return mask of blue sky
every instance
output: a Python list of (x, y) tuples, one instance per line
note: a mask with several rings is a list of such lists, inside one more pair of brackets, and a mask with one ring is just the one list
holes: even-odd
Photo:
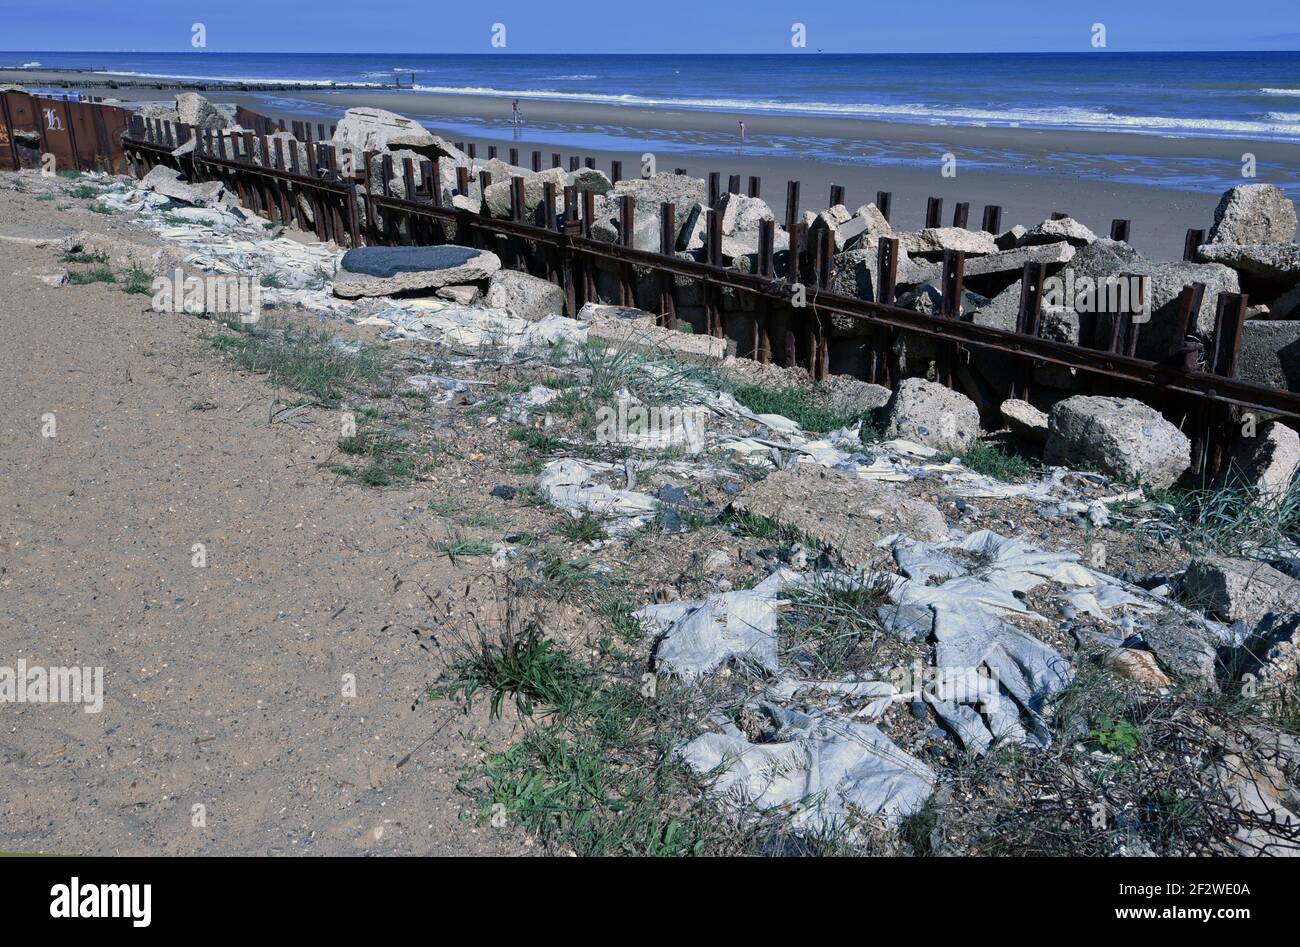
[(807, 0), (798, 3), (769, 0), (621, 0), (575, 3), (553, 0), (473, 0), (467, 3), (440, 3), (435, 0), (315, 0), (311, 4), (270, 0), (129, 0), (124, 4), (93, 0), (61, 0), (54, 4), (0, 0), (0, 48), (7, 50), (183, 51), (190, 48), (191, 23), (206, 24), (209, 51), (428, 52), (494, 52), (489, 43), (493, 23), (507, 25), (507, 52), (636, 52), (725, 53), (790, 52), (790, 24), (806, 23), (809, 48), (837, 52), (943, 52), (1088, 51), (1092, 23), (1105, 23), (1108, 50), (1300, 49), (1300, 4), (1295, 0), (1119, 0)]

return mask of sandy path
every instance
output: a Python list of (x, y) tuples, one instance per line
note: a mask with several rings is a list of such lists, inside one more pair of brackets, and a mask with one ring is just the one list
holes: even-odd
[[(484, 737), (484, 717), (458, 718), (399, 771), (393, 765), (434, 731), (445, 712), (414, 704), (439, 665), (411, 629), (429, 627), (425, 593), (464, 580), (431, 546), (424, 488), (365, 491), (316, 468), (336, 438), (320, 417), (310, 429), (266, 424), (274, 391), (260, 380), (235, 374), (203, 350), (204, 322), (153, 313), (147, 296), (131, 296), (103, 284), (46, 288), (29, 271), (58, 264), (59, 252), (4, 243), (0, 276), (0, 476), (4, 485), (0, 564), (0, 664), (103, 666), (105, 702), (98, 715), (69, 704), (0, 704), (0, 851), (214, 854), (483, 853), (502, 851), (504, 840), (460, 820), (455, 780)], [(72, 217), (20, 196), (0, 193), (0, 220)], [(206, 568), (191, 565), (194, 543), (206, 544)], [(56, 416), (56, 437), (43, 438), (41, 416)], [(345, 674), (355, 674), (357, 697), (343, 697)], [(192, 825), (195, 805), (206, 808), (206, 827)]]

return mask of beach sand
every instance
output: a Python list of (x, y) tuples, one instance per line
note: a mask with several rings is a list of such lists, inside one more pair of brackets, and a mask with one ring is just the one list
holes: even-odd
[[(809, 117), (530, 100), (520, 103), (527, 124), (511, 127), (511, 100), (505, 97), (366, 90), (254, 93), (219, 90), (207, 93), (214, 101), (238, 103), (275, 118), (333, 122), (350, 106), (385, 108), (417, 119), (453, 141), (475, 142), (484, 157), (487, 145), (519, 149), (521, 163), (529, 164), (532, 150), (541, 150), (546, 168), (553, 154), (590, 156), (607, 172), (613, 159), (622, 162), (624, 177), (638, 174), (643, 153), (654, 153), (659, 171), (682, 167), (695, 176), (740, 174), (745, 189), (750, 175), (762, 177), (762, 196), (783, 219), (787, 180), (801, 181), (801, 209), (817, 211), (827, 205), (831, 184), (844, 185), (850, 210), (875, 199), (877, 190), (892, 192), (892, 223), (907, 230), (922, 226), (928, 196), (944, 199), (943, 224), (950, 224), (955, 203), (970, 202), (969, 226), (979, 227), (985, 204), (1000, 204), (1004, 229), (1018, 222), (1030, 228), (1055, 212), (1068, 213), (1104, 237), (1117, 217), (1131, 220), (1130, 243), (1153, 258), (1179, 259), (1187, 228), (1210, 228), (1221, 192), (1239, 183), (1268, 182), (1300, 197), (1300, 143), (1165, 137), (1129, 133), (906, 124), (831, 117)], [(115, 89), (91, 80), (80, 87), (127, 101), (171, 99), (176, 90), (139, 85)], [(0, 81), (64, 83), (69, 74), (0, 72)], [(1241, 178), (1241, 162), (1245, 153), (1254, 154), (1259, 177)], [(955, 176), (943, 176), (945, 154), (955, 157)], [(738, 121), (746, 122), (746, 143), (740, 142)]]

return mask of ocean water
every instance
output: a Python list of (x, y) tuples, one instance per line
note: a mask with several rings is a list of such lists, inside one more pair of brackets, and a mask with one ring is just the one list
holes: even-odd
[(852, 117), (895, 122), (1133, 132), (1180, 137), (1244, 138), (1300, 141), (1300, 52), (979, 54), (617, 55), (484, 55), (47, 52), (0, 52), (0, 66), (91, 67), (124, 76), (392, 85), (396, 76), (415, 91), (743, 112)]

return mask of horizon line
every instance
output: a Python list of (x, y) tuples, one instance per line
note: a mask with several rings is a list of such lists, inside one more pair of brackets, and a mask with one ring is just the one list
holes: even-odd
[(766, 55), (795, 56), (908, 56), (921, 55), (954, 56), (1009, 55), (1172, 55), (1198, 53), (1238, 53), (1259, 54), (1300, 52), (1300, 49), (1151, 49), (1129, 50), (1096, 49), (1086, 50), (1070, 49), (1036, 50), (1016, 49), (975, 51), (963, 50), (937, 51), (828, 51), (702, 52), (671, 52), (661, 51), (593, 53), (582, 50), (567, 52), (467, 52), (443, 50), (425, 51), (360, 51), (277, 49), (246, 50), (170, 49), (29, 49), (0, 50), (0, 54), (15, 53), (68, 53), (214, 55), (253, 55), (266, 54), (363, 56), (454, 55), (498, 58), (516, 56), (554, 57), (580, 55), (595, 57), (646, 56), (678, 56), (707, 57)]

